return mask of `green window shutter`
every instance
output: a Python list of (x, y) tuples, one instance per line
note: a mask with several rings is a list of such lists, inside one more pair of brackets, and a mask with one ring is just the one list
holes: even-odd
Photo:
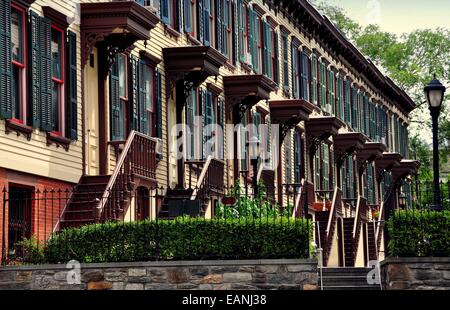
[(30, 20), (29, 41), (30, 51), (29, 58), (31, 83), (30, 84), (30, 100), (31, 104), (30, 119), (30, 124), (35, 128), (40, 128), (41, 120), (40, 114), (41, 106), (41, 81), (40, 46), (39, 42), (40, 30), (40, 16), (33, 11), (30, 11)]
[(269, 63), (270, 63), (268, 55), (268, 41), (269, 37), (267, 29), (269, 28), (269, 26), (264, 20), (262, 23), (263, 43), (263, 48), (262, 52), (263, 54), (262, 61), (263, 69), (263, 73), (270, 78), (272, 76), (269, 76)]
[(348, 198), (355, 198), (354, 185), (354, 178), (353, 165), (353, 161), (351, 156), (349, 156), (347, 157), (348, 163), (347, 161), (348, 169), (348, 185), (349, 193)]
[(214, 21), (215, 27), (215, 46), (216, 50), (222, 52), (223, 42), (222, 25), (223, 27), (223, 1), (225, 0), (216, 0), (215, 3), (214, 10), (215, 8), (215, 16)]
[(311, 71), (310, 69), (311, 76), (310, 81), (311, 79), (311, 102), (316, 105), (318, 105), (317, 86), (317, 57), (314, 53), (311, 57)]
[(248, 120), (248, 110), (246, 111), (242, 119), (242, 126), (240, 132), (240, 148), (241, 154), (240, 152), (241, 164), (241, 171), (247, 170), (248, 168), (248, 164), (247, 159), (248, 149), (246, 144), (247, 142), (247, 134), (245, 130), (243, 128), (247, 126)]
[(292, 72), (291, 71), (292, 78), (292, 94), (294, 98), (299, 98), (299, 70), (298, 57), (299, 59), (298, 46), (292, 42), (291, 43), (291, 64)]
[(288, 55), (288, 40), (287, 35), (283, 33), (282, 35), (282, 39), (283, 67), (283, 86), (285, 90), (288, 90), (289, 86), (289, 74)]
[(40, 23), (40, 27), (39, 40), (41, 56), (41, 104), (40, 108), (41, 114), (41, 129), (44, 131), (52, 131), (52, 84), (52, 66), (51, 43), (51, 21), (46, 18), (41, 18)]
[(10, 0), (0, 1), (0, 93), (2, 97), (0, 101), (0, 119), (3, 118), (7, 119), (12, 117), (12, 79), (11, 56), (11, 36), (10, 32), (11, 22), (11, 15)]
[[(223, 131), (224, 131), (224, 119), (225, 107), (225, 103), (224, 99), (220, 98), (218, 98), (218, 103), (217, 110), (218, 117), (217, 122), (219, 126), (222, 130), (222, 133), (225, 134)], [(218, 154), (222, 160), (223, 159), (225, 154), (224, 153), (224, 145), (220, 143), (218, 143), (219, 152), (218, 153)]]
[(348, 197), (347, 186), (347, 176), (346, 165), (346, 161), (344, 161), (341, 168), (341, 183), (342, 195), (345, 199), (346, 198)]
[(67, 35), (68, 39), (67, 50), (67, 80), (67, 88), (68, 92), (67, 97), (67, 134), (66, 134), (69, 139), (76, 140), (77, 138), (77, 120), (78, 122), (77, 114), (77, 87), (78, 83), (77, 78), (77, 37), (75, 33), (69, 30)]
[(192, 11), (191, 0), (183, 0), (183, 11), (184, 27), (184, 31), (188, 33), (191, 33), (192, 31)]
[(294, 182), (296, 183), (300, 183), (300, 158), (300, 136), (297, 130), (294, 133)]
[(279, 65), (279, 39), (278, 32), (274, 31), (273, 33), (274, 37), (274, 61), (273, 68), (274, 82), (278, 84), (279, 84), (280, 81), (279, 76), (280, 76), (279, 71), (280, 70)]
[(284, 144), (285, 148), (285, 175), (286, 173), (285, 179), (286, 183), (290, 183), (291, 181), (292, 174), (291, 155), (291, 131), (289, 130), (286, 136)]
[(329, 103), (331, 106), (331, 113), (332, 115), (336, 115), (335, 106), (336, 102), (335, 91), (335, 74), (333, 70), (330, 70), (329, 73), (328, 85), (329, 93)]
[(138, 60), (134, 55), (129, 58), (129, 74), (128, 78), (130, 82), (128, 83), (129, 85), (130, 103), (131, 127), (133, 130), (140, 131), (139, 122), (139, 99), (138, 101), (139, 95), (139, 87), (138, 82), (139, 72)]
[(338, 74), (336, 80), (337, 78), (336, 85), (337, 83), (336, 92), (337, 104), (336, 109), (337, 115), (340, 120), (343, 120), (343, 106), (342, 87), (342, 77)]
[(203, 11), (203, 0), (198, 0), (197, 2), (196, 0), (197, 7), (196, 5), (197, 13), (197, 37), (200, 42), (203, 42), (204, 40), (204, 34), (205, 28), (204, 24)]
[(272, 81), (274, 76), (272, 59), (273, 55), (273, 32), (269, 24), (266, 24), (266, 30), (267, 34), (266, 35), (267, 39), (266, 43), (267, 47), (267, 59), (268, 73), (268, 77), (272, 79)]
[(110, 75), (110, 116), (111, 138), (112, 141), (122, 140), (124, 139), (123, 124), (123, 111), (120, 99), (119, 82), (119, 78), (118, 59), (116, 55), (116, 60), (112, 67)]
[(238, 34), (237, 36), (239, 41), (238, 45), (239, 51), (239, 59), (241, 63), (245, 62), (245, 54), (244, 37), (243, 32), (244, 34), (245, 26), (245, 11), (242, 0), (237, 0), (237, 8)]
[(250, 9), (249, 10), (249, 28), (250, 50), (250, 54), (251, 52), (253, 70), (256, 72), (259, 72), (259, 67), (258, 46), (259, 37), (258, 26), (258, 19), (257, 14), (254, 10)]

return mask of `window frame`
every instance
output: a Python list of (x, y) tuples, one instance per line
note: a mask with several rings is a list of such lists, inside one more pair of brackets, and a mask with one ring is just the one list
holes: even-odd
[(150, 90), (146, 89), (147, 93), (147, 95), (150, 93), (152, 110), (150, 112), (147, 105), (147, 98), (145, 98), (145, 109), (144, 113), (148, 114), (147, 115), (147, 122), (148, 122), (147, 126), (148, 134), (152, 137), (156, 137), (156, 126), (153, 125), (156, 123), (156, 82), (155, 74), (156, 70), (155, 66), (144, 60), (143, 59), (143, 64), (144, 68), (148, 69), (149, 71), (148, 77), (149, 76), (151, 80), (151, 94)]
[[(28, 48), (27, 39), (27, 10), (22, 7), (15, 4), (16, 3), (11, 3), (11, 17), (13, 10), (17, 11), (21, 16), (21, 41), (22, 46), (21, 53), (22, 62), (21, 63), (13, 59), (11, 54), (11, 68), (13, 72), (15, 66), (19, 69), (20, 84), (21, 86), (20, 93), (16, 95), (20, 96), (19, 102), (20, 118), (12, 117), (10, 121), (21, 124), (25, 124), (27, 109), (26, 111), (27, 87), (27, 56), (25, 52)], [(14, 107), (14, 115), (15, 111), (16, 107)], [(12, 37), (11, 40), (12, 43)]]
[[(52, 84), (56, 82), (59, 86), (60, 91), (59, 92), (59, 109), (58, 130), (52, 130), (51, 133), (60, 136), (64, 136), (64, 119), (65, 93), (65, 69), (66, 71), (65, 64), (65, 49), (66, 31), (62, 28), (56, 25), (52, 21), (51, 26), (51, 31), (58, 31), (61, 35), (61, 47), (60, 45), (61, 53), (61, 74), (60, 78), (54, 77), (53, 72), (53, 68), (51, 68), (51, 80)], [(53, 122), (51, 126), (54, 126)], [(53, 97), (53, 91), (52, 94)], [(52, 113), (53, 116), (53, 110)]]

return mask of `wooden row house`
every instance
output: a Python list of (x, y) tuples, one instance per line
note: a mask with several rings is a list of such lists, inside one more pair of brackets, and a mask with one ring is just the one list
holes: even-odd
[[(266, 147), (266, 158), (276, 157), (279, 164), (258, 169), (257, 178), (272, 189), (273, 201), (279, 205), (294, 204), (293, 217), (311, 217), (316, 222), (316, 240), (324, 249), (324, 263), (329, 266), (363, 265), (383, 251), (383, 226), (372, 221), (372, 210), (379, 210), (380, 218), (397, 206), (399, 182), (417, 169), (418, 162), (408, 160), (408, 115), (416, 107), (408, 95), (357, 50), (329, 20), (304, 0), (159, 0), (113, 1), (0, 0), (0, 85), (2, 97), (0, 103), (0, 187), (4, 190), (0, 218), (3, 258), (10, 244), (20, 237), (46, 238), (55, 231), (98, 221), (171, 217), (171, 207), (188, 202), (201, 216), (214, 217), (214, 207), (236, 180), (250, 186), (253, 176), (248, 147), (249, 133), (241, 129), (225, 137), (212, 157), (205, 144), (215, 133), (202, 130), (213, 123), (224, 129), (227, 124), (278, 124), (279, 132), (260, 135), (259, 139)], [(178, 141), (189, 136), (172, 129), (182, 123), (192, 139), (180, 147)], [(279, 138), (279, 145), (270, 145)]]

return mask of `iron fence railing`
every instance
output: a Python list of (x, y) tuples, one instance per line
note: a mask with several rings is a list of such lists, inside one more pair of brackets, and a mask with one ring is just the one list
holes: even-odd
[[(24, 256), (24, 240), (35, 242), (38, 247), (45, 247), (48, 240), (63, 229), (110, 221), (121, 223), (140, 222), (144, 220), (156, 221), (173, 220), (181, 216), (189, 216), (192, 220), (203, 221), (215, 219), (225, 222), (258, 223), (272, 223), (279, 222), (283, 225), (293, 225), (298, 217), (307, 215), (308, 207), (295, 205), (301, 201), (306, 204), (306, 198), (299, 200), (299, 195), (306, 195), (301, 189), (301, 184), (283, 184), (281, 188), (259, 184), (258, 196), (254, 196), (254, 190), (249, 183), (225, 187), (220, 195), (214, 190), (209, 191), (202, 189), (202, 195), (192, 201), (192, 194), (197, 188), (169, 188), (159, 187), (149, 188), (128, 186), (126, 191), (113, 189), (105, 190), (92, 186), (86, 186), (62, 189), (49, 189), (39, 190), (13, 187), (3, 188), (0, 197), (0, 241), (1, 247), (0, 258), (1, 264), (11, 264), (23, 262)], [(97, 217), (104, 192), (108, 192), (108, 197), (116, 197), (117, 212), (113, 218)], [(308, 227), (310, 220), (307, 216), (306, 222)], [(293, 212), (297, 209), (303, 212)], [(186, 240), (180, 240), (181, 244)]]

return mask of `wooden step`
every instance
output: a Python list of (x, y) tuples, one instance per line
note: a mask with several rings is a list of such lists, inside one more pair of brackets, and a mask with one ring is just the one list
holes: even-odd
[(81, 178), (79, 183), (82, 184), (96, 184), (100, 183), (102, 184), (106, 184), (108, 183), (111, 176), (109, 175), (98, 175), (94, 176), (84, 176)]

